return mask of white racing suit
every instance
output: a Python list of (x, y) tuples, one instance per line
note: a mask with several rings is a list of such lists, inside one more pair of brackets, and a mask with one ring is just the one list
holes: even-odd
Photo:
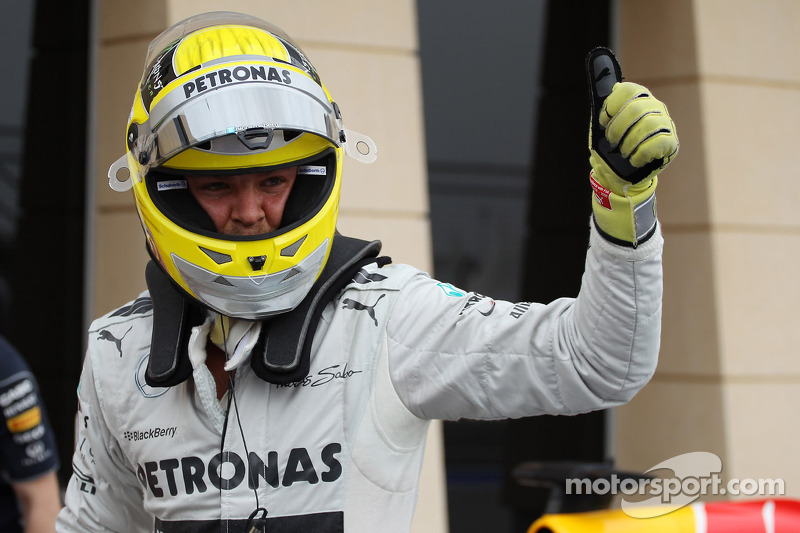
[(217, 399), (213, 378), (204, 364), (196, 368), (191, 379), (170, 388), (151, 388), (143, 381), (151, 337), (152, 309), (147, 293), (125, 307), (93, 322), (79, 391), (80, 413), (73, 474), (56, 530), (65, 531), (243, 531), (247, 517), (259, 506), (266, 509), (269, 532), (408, 532), (411, 525), (428, 423), (432, 419), (495, 419), (543, 414), (573, 414), (625, 404), (648, 381), (655, 369), (659, 345), (662, 285), (660, 233), (634, 250), (606, 243), (593, 228), (582, 287), (577, 299), (559, 299), (547, 305), (498, 301), (446, 285), (407, 265), (369, 266), (326, 307), (315, 335), (309, 375), (300, 382), (281, 386), (261, 381), (247, 364), (237, 370), (228, 413)]

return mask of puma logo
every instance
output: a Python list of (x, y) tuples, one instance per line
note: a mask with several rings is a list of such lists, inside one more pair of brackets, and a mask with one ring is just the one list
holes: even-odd
[(375, 313), (375, 308), (380, 300), (386, 295), (382, 293), (372, 306), (366, 305), (354, 300), (347, 298), (342, 301), (342, 309), (350, 309), (358, 311), (367, 311), (368, 315), (372, 318), (376, 326), (378, 326), (378, 322)]
[(122, 345), (122, 341), (124, 338), (132, 328), (132, 325), (119, 339), (114, 336), (111, 332), (105, 329), (101, 330), (98, 335), (98, 340), (106, 340), (114, 343), (120, 357), (122, 357), (122, 351), (121, 347)]

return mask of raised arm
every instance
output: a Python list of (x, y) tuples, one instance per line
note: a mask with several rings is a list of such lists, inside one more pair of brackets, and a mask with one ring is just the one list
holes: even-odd
[[(642, 86), (622, 81), (619, 65), (608, 50), (599, 49), (590, 54), (586, 65), (593, 98), (590, 140), (591, 184), (593, 189), (590, 243), (580, 295), (575, 299), (565, 298), (548, 304), (503, 302), (450, 287), (419, 275), (403, 290), (387, 327), (391, 379), (403, 403), (418, 417), (453, 419), (462, 417), (484, 419), (528, 416), (540, 414), (573, 414), (615, 406), (626, 402), (647, 383), (655, 369), (659, 350), (662, 289), (661, 251), (662, 241), (655, 210), (657, 175), (676, 155), (679, 143), (667, 107)], [(544, 255), (541, 260), (558, 260)]]

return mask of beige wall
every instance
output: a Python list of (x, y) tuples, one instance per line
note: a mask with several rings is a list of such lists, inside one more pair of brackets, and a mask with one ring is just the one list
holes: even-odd
[(800, 456), (796, 448), (800, 433), (795, 417), (800, 400), (800, 331), (796, 307), (800, 294), (797, 265), (800, 260), (800, 182), (795, 175), (797, 143), (800, 139), (800, 64), (793, 56), (800, 43), (800, 3), (795, 0), (619, 0), (620, 55), (626, 77), (648, 86), (669, 105), (681, 139), (681, 154), (664, 175), (659, 187), (659, 213), (666, 239), (664, 317), (661, 360), (654, 380), (632, 403), (616, 412), (616, 452), (622, 466), (643, 470), (680, 453), (704, 450), (722, 456), (724, 478), (784, 478), (789, 496), (800, 497)]
[[(384, 241), (384, 252), (398, 262), (407, 262), (430, 271), (431, 262), (424, 140), (415, 1), (376, 2), (368, 0), (297, 0), (290, 2), (186, 0), (140, 0), (136, 2), (117, 0), (98, 0), (99, 15), (94, 136), (95, 149), (94, 178), (95, 206), (92, 316), (100, 315), (128, 301), (144, 288), (143, 271), (147, 256), (130, 194), (113, 193), (107, 186), (105, 177), (108, 165), (124, 153), (124, 132), (133, 94), (140, 77), (147, 45), (161, 30), (184, 17), (200, 12), (225, 9), (249, 13), (269, 20), (285, 30), (303, 47), (339, 104), (347, 127), (370, 135), (378, 145), (378, 161), (369, 167), (346, 158), (339, 226), (342, 234)], [(437, 423), (430, 433), (414, 532), (443, 532), (447, 530), (441, 428)]]

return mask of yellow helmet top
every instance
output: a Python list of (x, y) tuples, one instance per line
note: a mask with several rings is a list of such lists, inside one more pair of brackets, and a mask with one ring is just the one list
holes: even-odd
[[(344, 128), (339, 110), (303, 52), (281, 30), (257, 18), (237, 13), (217, 12), (190, 17), (169, 28), (151, 43), (128, 123), (126, 140), (127, 152), (109, 170), (109, 186), (118, 191), (132, 189), (151, 255), (184, 292), (204, 305), (227, 316), (258, 319), (291, 310), (301, 302), (323, 269), (329, 254), (337, 219), (343, 152), (367, 163), (375, 159), (375, 146), (369, 138)], [(273, 170), (296, 166), (298, 175), (284, 209), (280, 228), (267, 234), (247, 236), (220, 234), (188, 189), (187, 178), (196, 175), (249, 173)], [(359, 150), (349, 149), (358, 142)]]

